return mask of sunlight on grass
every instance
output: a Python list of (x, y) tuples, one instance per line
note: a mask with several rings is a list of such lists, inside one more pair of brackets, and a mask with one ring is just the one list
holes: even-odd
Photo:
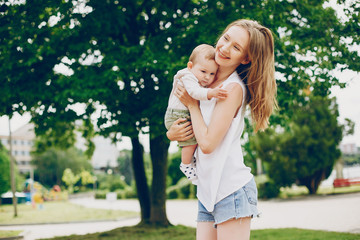
[(18, 236), (22, 231), (16, 231), (4, 230), (0, 230), (0, 238), (6, 238)]
[(138, 216), (138, 213), (128, 211), (112, 210), (97, 209), (87, 208), (64, 201), (65, 202), (45, 202), (42, 209), (34, 208), (30, 205), (24, 204), (18, 204), (18, 217), (14, 218), (13, 213), (13, 209), (12, 205), (0, 205), (0, 224), (15, 224), (38, 223), (49, 223), (66, 222), (81, 221), (104, 220), (114, 220), (127, 217), (133, 217)]
[[(124, 227), (115, 229), (111, 231), (100, 233), (82, 235), (53, 238), (53, 240), (70, 240), (74, 239), (81, 240), (93, 240), (97, 239), (108, 240), (166, 240), (194, 240), (196, 229), (179, 225), (165, 228), (159, 228), (142, 226)], [(360, 239), (360, 234), (356, 234), (333, 232), (298, 229), (288, 228), (290, 229), (276, 229), (254, 230), (251, 233), (251, 239), (254, 240), (328, 240), (356, 240)]]

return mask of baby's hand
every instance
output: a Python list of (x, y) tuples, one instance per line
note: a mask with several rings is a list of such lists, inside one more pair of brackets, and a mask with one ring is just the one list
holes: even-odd
[(209, 89), (207, 96), (209, 100), (214, 97), (215, 98), (222, 99), (222, 100), (227, 98), (228, 92), (227, 90), (220, 88), (223, 86), (221, 85), (213, 89)]

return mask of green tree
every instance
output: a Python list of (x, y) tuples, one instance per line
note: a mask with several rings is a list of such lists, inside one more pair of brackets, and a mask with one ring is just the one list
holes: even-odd
[(62, 177), (65, 169), (70, 168), (74, 174), (79, 174), (83, 170), (91, 170), (92, 168), (86, 156), (78, 149), (72, 148), (66, 150), (62, 150), (54, 148), (51, 148), (40, 154), (33, 154), (33, 164), (36, 168), (35, 173), (35, 178), (38, 178), (39, 182), (47, 186), (52, 186), (56, 184), (61, 185), (62, 181)]
[[(140, 202), (142, 221), (166, 225), (165, 196), (168, 142), (164, 135), (163, 118), (173, 74), (185, 65), (188, 56), (194, 46), (200, 43), (215, 43), (218, 33), (231, 21), (240, 18), (255, 19), (273, 30), (275, 37), (276, 68), (278, 75), (280, 113), (271, 120), (285, 126), (293, 114), (293, 106), (306, 101), (302, 93), (307, 87), (323, 96), (329, 95), (331, 85), (341, 85), (331, 71), (335, 69), (349, 69), (360, 71), (359, 57), (356, 51), (350, 50), (348, 42), (353, 45), (359, 44), (359, 7), (355, 0), (345, 7), (346, 21), (339, 21), (333, 9), (324, 6), (325, 1), (282, 1), (278, 0), (264, 1), (259, 0), (239, 1), (228, 0), (214, 1), (179, 0), (153, 1), (104, 1), (100, 0), (51, 2), (42, 0), (30, 0), (21, 5), (5, 1), (1, 4), (1, 8), (0, 49), (0, 78), (3, 93), (0, 97), (0, 114), (31, 111), (38, 132), (44, 132), (48, 129), (55, 129), (56, 122), (73, 122), (77, 119), (89, 122), (96, 109), (102, 110), (96, 124), (100, 133), (117, 141), (121, 134), (132, 138), (134, 175)], [(143, 150), (138, 138), (139, 132), (149, 127), (153, 171), (151, 192), (147, 184), (144, 165)], [(67, 75), (57, 74), (52, 70), (58, 63), (69, 68)], [(76, 103), (85, 105), (84, 113), (77, 114), (73, 109)]]
[(63, 173), (62, 178), (61, 178), (63, 182), (67, 185), (69, 193), (73, 193), (74, 191), (74, 186), (80, 179), (80, 175), (75, 175), (70, 168), (66, 168)]
[(9, 157), (7, 151), (3, 148), (0, 147), (0, 194), (7, 192), (10, 188), (10, 162)]
[(343, 127), (338, 124), (337, 120), (338, 114), (337, 105), (334, 100), (318, 96), (310, 98), (306, 105), (298, 106), (294, 111), (293, 119), (289, 126), (290, 130), (280, 129), (275, 130), (271, 129), (263, 133), (260, 133), (257, 137), (253, 138), (253, 145), (260, 158), (268, 164), (268, 175), (279, 186), (290, 186), (294, 183), (306, 186), (311, 194), (315, 194), (322, 180), (326, 179), (330, 174), (333, 168), (335, 161), (340, 157), (339, 144), (342, 138), (342, 131)]

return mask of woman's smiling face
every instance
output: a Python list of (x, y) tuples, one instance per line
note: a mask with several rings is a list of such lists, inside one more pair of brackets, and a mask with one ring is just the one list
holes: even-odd
[(241, 64), (245, 64), (249, 63), (248, 54), (248, 49), (249, 41), (250, 37), (248, 31), (242, 27), (236, 26), (232, 26), (224, 33), (218, 41), (216, 47), (216, 51), (215, 60), (218, 65), (224, 67), (231, 67), (235, 69)]

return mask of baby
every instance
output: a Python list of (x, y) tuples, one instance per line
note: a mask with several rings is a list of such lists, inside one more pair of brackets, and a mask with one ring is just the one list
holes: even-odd
[[(213, 89), (207, 87), (214, 81), (218, 66), (215, 61), (215, 48), (206, 44), (201, 44), (194, 49), (191, 54), (186, 68), (179, 71), (177, 73), (174, 77), (172, 90), (169, 99), (167, 110), (165, 116), (165, 125), (168, 130), (173, 123), (173, 122), (180, 118), (187, 118), (190, 122), (190, 115), (189, 111), (183, 103), (176, 97), (174, 93), (178, 84), (182, 84), (192, 98), (199, 100), (209, 100), (212, 98), (225, 99), (227, 95), (227, 91), (221, 88), (221, 86)], [(182, 148), (180, 169), (189, 180), (194, 180), (197, 178), (196, 173), (196, 160), (193, 161), (193, 155), (197, 145), (195, 137), (194, 137), (184, 142), (179, 142), (179, 146)]]

